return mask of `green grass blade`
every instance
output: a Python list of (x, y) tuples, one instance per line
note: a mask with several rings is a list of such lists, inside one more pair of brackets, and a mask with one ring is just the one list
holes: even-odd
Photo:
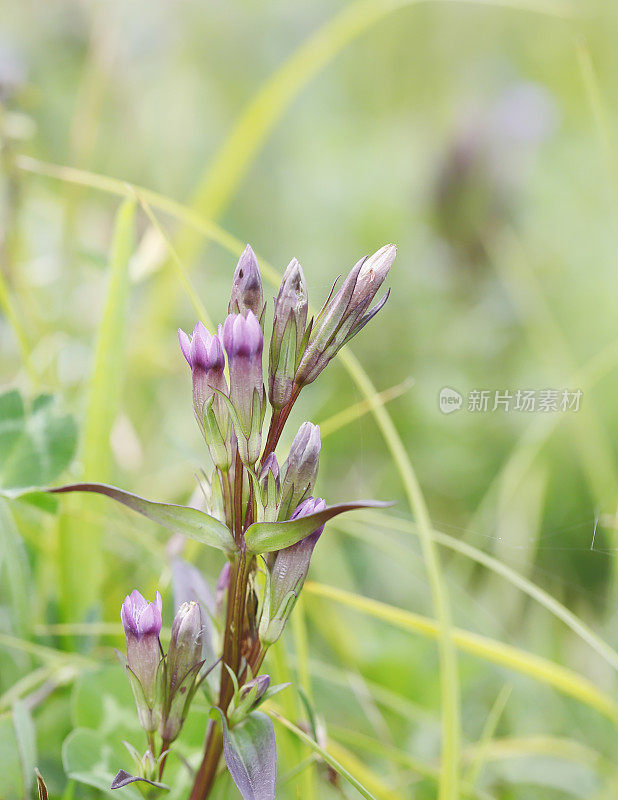
[[(343, 427), (356, 421), (366, 414), (372, 412), (372, 404), (369, 400), (364, 399), (340, 411), (317, 423), (320, 428), (320, 434), (323, 441), (325, 437), (337, 431)], [(376, 401), (379, 401), (383, 405), (399, 397), (408, 391), (415, 382), (411, 377), (399, 384), (381, 392), (376, 397)]]
[(210, 331), (214, 331), (215, 327), (192, 282), (175, 248), (147, 201), (136, 192), (136, 196), (146, 214), (157, 232), (165, 243), (168, 250), (178, 278), (193, 306), (199, 318)]
[[(618, 725), (618, 706), (612, 697), (601, 691), (588, 679), (569, 669), (546, 659), (484, 636), (453, 627), (452, 634), (453, 642), (461, 650), (497, 665), (502, 666), (551, 686), (568, 696), (572, 697), (596, 710)], [(334, 587), (308, 582), (305, 586), (305, 591), (313, 595), (326, 598), (406, 631), (418, 633), (433, 639), (439, 639), (440, 627), (439, 622), (402, 609)]]
[(303, 731), (278, 713), (268, 708), (266, 712), (271, 718), (284, 727), (293, 734), (316, 753), (364, 797), (368, 800), (378, 800), (363, 784), (338, 762), (331, 754), (312, 739)]
[[(298, 600), (291, 618), (291, 622), (296, 660), (296, 667), (298, 678), (298, 683), (310, 703), (313, 696), (309, 666), (309, 648), (305, 609), (302, 594)], [(310, 766), (302, 773), (301, 784), (302, 797), (308, 800), (317, 800), (316, 777), (315, 769)]]
[(369, 377), (356, 358), (347, 347), (342, 349), (340, 356), (348, 371), (371, 405), (376, 421), (398, 469), (412, 513), (417, 523), (420, 541), (431, 591), (432, 602), (439, 628), (438, 643), (440, 670), (442, 728), (442, 769), (439, 788), (439, 800), (457, 800), (459, 792), (459, 765), (461, 732), (459, 686), (459, 679), (456, 654), (451, 635), (451, 617), (447, 593), (439, 557), (431, 535), (431, 524), (425, 501), (413, 468), (400, 437), (389, 414), (377, 398), (377, 393)]
[(466, 780), (473, 788), (478, 783), (487, 755), (491, 742), (508, 701), (512, 692), (512, 687), (508, 685), (504, 685), (500, 691), (486, 719), (481, 735), (477, 744), (477, 749), (475, 753), (466, 776)]
[[(507, 565), (490, 555), (461, 540), (434, 529), (431, 536), (438, 544), (461, 554), (501, 576), (547, 610), (568, 627), (602, 657), (613, 669), (618, 671), (618, 652), (596, 633), (582, 620), (565, 606), (536, 584)], [(383, 527), (406, 532), (416, 533), (415, 523), (372, 512), (371, 518)], [(351, 535), (357, 535), (360, 523), (333, 523)], [(399, 545), (392, 543), (391, 552), (396, 553)], [(371, 543), (375, 543), (375, 536), (364, 538)]]
[(20, 351), (23, 363), (29, 378), (35, 386), (38, 385), (38, 377), (31, 360), (29, 339), (24, 328), (21, 323), (19, 314), (14, 304), (4, 273), (0, 269), (0, 307), (13, 331)]
[[(89, 387), (82, 453), (83, 475), (85, 479), (109, 480), (112, 465), (110, 445), (110, 434), (119, 406), (124, 368), (124, 350), (129, 289), (128, 264), (135, 247), (135, 200), (130, 198), (122, 203), (117, 213), (110, 256), (110, 271), (105, 302), (97, 333), (92, 374)], [(60, 550), (61, 600), (65, 616), (70, 619), (90, 613), (100, 604), (100, 592), (105, 570), (101, 552), (102, 526), (93, 525), (86, 527), (71, 514), (62, 514), (59, 522)], [(70, 502), (79, 509), (84, 501), (75, 499)]]

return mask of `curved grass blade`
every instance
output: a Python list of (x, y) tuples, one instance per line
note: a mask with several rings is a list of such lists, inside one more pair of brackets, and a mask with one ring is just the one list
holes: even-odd
[(77, 483), (46, 490), (52, 494), (78, 492), (89, 492), (101, 494), (111, 498), (174, 532), (178, 533), (229, 553), (235, 550), (236, 546), (229, 530), (225, 525), (213, 517), (199, 510), (189, 507), (151, 501), (109, 485), (94, 483)]
[[(317, 423), (320, 429), (321, 440), (323, 441), (325, 437), (337, 431), (341, 428), (358, 420), (363, 416), (371, 411), (372, 407), (369, 401), (365, 399), (350, 406), (330, 416), (324, 420)], [(377, 398), (381, 404), (385, 404), (399, 397), (408, 391), (414, 384), (414, 379), (410, 377), (404, 381), (383, 391), (378, 394)]]
[[(431, 534), (435, 542), (480, 564), (502, 577), (543, 607), (568, 627), (602, 657), (614, 670), (618, 671), (618, 652), (613, 648), (582, 620), (559, 601), (539, 586), (503, 562), (467, 543), (440, 531), (434, 529)], [(383, 527), (406, 532), (417, 533), (416, 525), (412, 522), (376, 513), (373, 517)], [(339, 522), (341, 529), (353, 536), (358, 536), (358, 524)], [(396, 554), (400, 547), (393, 542), (389, 550)], [(374, 545), (375, 537), (372, 533), (370, 543)], [(370, 537), (360, 536), (365, 540)], [(384, 539), (380, 542), (384, 546)]]
[[(571, 670), (544, 658), (490, 638), (458, 628), (452, 628), (453, 643), (461, 650), (493, 663), (510, 669), (552, 686), (566, 695), (570, 696), (598, 711), (618, 725), (618, 705), (611, 696), (604, 693), (585, 677)], [(437, 621), (369, 598), (362, 597), (341, 589), (307, 581), (303, 591), (313, 595), (329, 599), (372, 617), (389, 623), (405, 631), (418, 633), (433, 639), (438, 639), (441, 627)]]
[(339, 763), (328, 751), (323, 748), (303, 731), (277, 712), (269, 709), (266, 712), (269, 716), (292, 733), (307, 745), (315, 752), (343, 778), (361, 794), (367, 800), (377, 800), (377, 798), (354, 776)]

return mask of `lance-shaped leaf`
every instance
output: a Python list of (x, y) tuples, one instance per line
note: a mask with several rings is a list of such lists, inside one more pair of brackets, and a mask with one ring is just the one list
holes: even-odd
[(276, 780), (276, 746), (274, 730), (271, 720), (261, 712), (252, 712), (243, 721), (231, 728), (227, 724), (225, 717), (219, 708), (214, 708), (210, 714), (219, 713), (223, 729), (223, 753), (227, 767), (244, 800), (274, 800)]
[(235, 542), (228, 528), (217, 519), (199, 510), (189, 507), (151, 501), (109, 485), (93, 483), (77, 483), (63, 486), (48, 490), (50, 493), (89, 492), (105, 495), (175, 532), (230, 553), (236, 549)]
[(169, 786), (165, 784), (148, 780), (148, 779), (132, 775), (126, 771), (121, 769), (116, 775), (110, 787), (111, 790), (122, 788), (132, 783), (141, 782), (161, 790), (169, 790)]
[(256, 522), (247, 529), (245, 536), (245, 541), (248, 549), (255, 554), (277, 551), (295, 544), (316, 530), (337, 515), (357, 509), (390, 507), (394, 503), (375, 501), (356, 501), (327, 507), (323, 510), (306, 516), (279, 522)]

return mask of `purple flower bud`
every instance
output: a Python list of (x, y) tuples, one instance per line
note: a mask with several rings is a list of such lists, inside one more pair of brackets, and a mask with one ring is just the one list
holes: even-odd
[(312, 491), (318, 472), (321, 443), (319, 426), (307, 421), (301, 425), (292, 443), (288, 457), (283, 466), (283, 476), (281, 480), (281, 501), (279, 519), (287, 519), (291, 510), (295, 509), (302, 500)]
[(239, 694), (240, 698), (244, 698), (255, 690), (254, 702), (258, 702), (263, 696), (269, 687), (270, 685), (270, 679), (269, 675), (263, 674), (246, 682), (240, 689)]
[(215, 389), (227, 394), (227, 386), (224, 375), (225, 359), (222, 343), (218, 335), (211, 335), (203, 324), (198, 321), (195, 327), (191, 338), (179, 328), (178, 332), (181, 349), (192, 371), (194, 404), (200, 425), (204, 403), (212, 396)]
[(201, 656), (202, 620), (199, 604), (194, 601), (182, 603), (176, 614), (172, 626), (170, 644), (167, 659), (168, 678), (172, 689), (183, 679), (189, 670), (202, 660)]
[(235, 725), (242, 721), (251, 711), (259, 705), (268, 689), (270, 685), (270, 677), (267, 675), (261, 675), (248, 681), (236, 692), (229, 709), (228, 720), (231, 726)]
[(382, 307), (386, 301), (388, 294), (369, 311), (368, 308), (389, 271), (397, 252), (395, 245), (386, 245), (371, 256), (358, 262), (348, 275), (337, 293), (326, 302), (312, 327), (311, 335), (300, 361), (296, 376), (296, 383), (301, 386), (311, 383), (320, 373), (343, 345), (356, 335), (373, 317)]
[(279, 292), (275, 302), (274, 317), (269, 359), (269, 399), (274, 408), (280, 408), (287, 404), (291, 398), (296, 370), (300, 358), (302, 345), (306, 327), (308, 303), (305, 279), (301, 266), (296, 259), (292, 259), (283, 276)]
[[(324, 524), (295, 544), (277, 552), (274, 563), (271, 569), (267, 593), (268, 597), (260, 624), (260, 637), (263, 643), (268, 645), (274, 643), (279, 637), (301, 591), (308, 573), (311, 557), (316, 544), (324, 529)], [(309, 497), (296, 508), (290, 519), (302, 517), (321, 511), (327, 507), (323, 499)]]
[(151, 707), (154, 700), (157, 672), (161, 656), (159, 642), (159, 636), (162, 625), (162, 600), (158, 591), (154, 603), (147, 602), (138, 590), (133, 590), (132, 594), (125, 598), (121, 608), (121, 619), (126, 637), (127, 647), (127, 664), (141, 685), (146, 701)]
[(259, 475), (259, 481), (265, 488), (271, 475), (278, 489), (280, 482), (280, 469), (278, 461), (275, 454), (271, 453), (263, 462)]
[(264, 406), (264, 392), (262, 370), (263, 333), (259, 323), (252, 311), (248, 311), (246, 315), (234, 314), (228, 315), (222, 328), (222, 339), (228, 358), (230, 381), (230, 398), (239, 418), (244, 431), (236, 431), (240, 445), (243, 432), (247, 442), (244, 449), (245, 459), (253, 464), (259, 455), (260, 445), (260, 437)]
[(228, 314), (223, 327), (223, 343), (230, 362), (245, 358), (254, 359), (257, 355), (261, 355), (263, 346), (263, 335), (257, 318), (253, 312), (249, 311), (246, 315), (238, 314)]
[(229, 314), (243, 314), (249, 310), (260, 320), (264, 306), (261, 276), (255, 254), (251, 247), (247, 245), (239, 260), (234, 275), (229, 310)]

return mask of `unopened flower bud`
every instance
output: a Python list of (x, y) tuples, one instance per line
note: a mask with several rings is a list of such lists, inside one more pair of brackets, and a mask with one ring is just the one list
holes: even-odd
[(220, 335), (211, 335), (202, 323), (198, 322), (195, 327), (191, 338), (183, 331), (179, 329), (179, 338), (182, 351), (192, 370), (194, 409), (198, 422), (210, 451), (213, 461), (217, 467), (223, 471), (229, 468), (232, 456), (232, 436), (228, 410), (219, 392), (227, 395), (228, 389), (224, 373), (225, 357)]
[(261, 318), (264, 306), (261, 275), (255, 254), (251, 246), (247, 245), (239, 260), (234, 275), (229, 310), (229, 314), (243, 314), (247, 311), (252, 311), (258, 320)]
[(302, 355), (296, 375), (296, 383), (301, 386), (311, 383), (320, 373), (343, 345), (356, 335), (378, 312), (386, 301), (388, 294), (372, 308), (368, 308), (389, 271), (397, 252), (395, 245), (386, 245), (371, 256), (358, 262), (347, 276), (338, 292), (325, 303), (312, 328), (308, 343)]
[[(311, 557), (316, 544), (324, 529), (323, 524), (313, 532), (295, 544), (277, 552), (267, 585), (263, 612), (259, 630), (260, 639), (265, 646), (274, 643), (280, 636), (305, 582), (308, 573)], [(296, 519), (324, 510), (327, 506), (323, 499), (309, 497), (296, 508), (290, 519)]]
[(177, 612), (172, 625), (170, 644), (167, 659), (167, 665), (168, 679), (172, 687), (178, 684), (195, 665), (201, 661), (202, 647), (201, 643), (202, 627), (202, 622), (199, 604), (194, 601), (182, 603)]
[(279, 519), (287, 519), (291, 511), (312, 491), (318, 472), (321, 443), (319, 426), (307, 421), (301, 425), (292, 443), (288, 457), (283, 466), (282, 473), (280, 498)]
[(259, 480), (261, 491), (261, 499), (264, 512), (263, 521), (276, 521), (278, 513), (278, 506), (280, 494), (280, 486), (281, 480), (279, 463), (273, 452), (264, 460), (259, 475)]
[(191, 696), (199, 670), (203, 663), (202, 656), (202, 622), (199, 604), (192, 601), (183, 603), (176, 614), (173, 623), (165, 673), (165, 699), (161, 718), (160, 733), (163, 740), (169, 743), (175, 740), (184, 722), (188, 708), (188, 700)]
[(260, 470), (259, 477), (260, 483), (264, 489), (268, 481), (272, 479), (278, 487), (280, 482), (280, 467), (276, 456), (274, 453), (270, 453), (263, 463)]
[(349, 306), (349, 312), (356, 312), (362, 308), (361, 314), (372, 301), (387, 276), (394, 261), (397, 251), (396, 247), (391, 244), (383, 247), (363, 261), (361, 268), (358, 274)]
[(306, 284), (302, 269), (297, 259), (292, 259), (283, 276), (278, 295), (275, 300), (274, 317), (269, 359), (269, 399), (274, 408), (280, 408), (288, 403), (292, 395), (295, 374), (300, 359), (306, 326), (308, 303)]
[(242, 429), (236, 431), (241, 457), (245, 463), (254, 464), (259, 454), (261, 443), (261, 430), (264, 414), (264, 393), (262, 369), (263, 334), (259, 323), (254, 313), (249, 310), (246, 315), (232, 314), (228, 315), (222, 328), (222, 339), (228, 358), (230, 381), (230, 400), (237, 413)]
[(256, 677), (244, 684), (240, 689), (239, 696), (243, 699), (249, 696), (253, 697), (255, 702), (259, 701), (270, 686), (270, 677), (265, 674)]
[(261, 675), (250, 680), (239, 689), (233, 698), (228, 716), (230, 725), (234, 725), (243, 720), (260, 702), (270, 686), (270, 677), (267, 675)]
[(158, 591), (154, 603), (147, 602), (137, 589), (125, 598), (121, 608), (121, 619), (126, 638), (127, 650), (127, 667), (129, 671), (141, 725), (146, 731), (155, 730), (156, 720), (153, 711), (155, 700), (157, 677), (161, 656), (159, 638), (162, 625), (162, 600)]

